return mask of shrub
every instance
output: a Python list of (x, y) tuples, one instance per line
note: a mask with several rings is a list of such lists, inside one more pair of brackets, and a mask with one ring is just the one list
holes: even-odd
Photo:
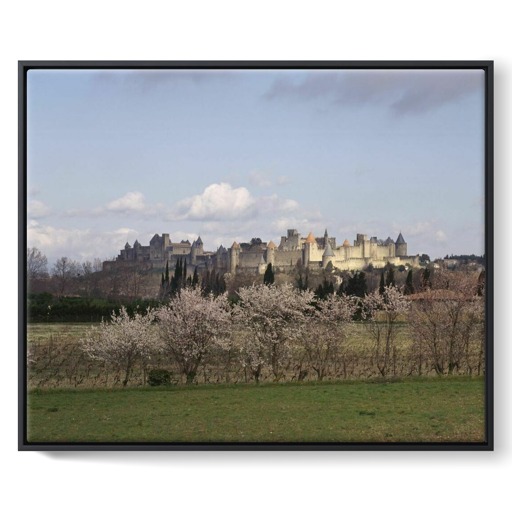
[(170, 371), (163, 369), (153, 369), (148, 372), (148, 377), (147, 381), (150, 386), (167, 386), (171, 384), (171, 380), (172, 374)]

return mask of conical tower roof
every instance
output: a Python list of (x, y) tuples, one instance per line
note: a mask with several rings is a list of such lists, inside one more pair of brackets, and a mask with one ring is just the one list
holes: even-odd
[(240, 245), (235, 241), (234, 241), (231, 247), (233, 249), (239, 249), (240, 247)]
[(198, 245), (200, 244), (202, 245), (203, 243), (200, 236), (199, 236), (196, 241), (197, 246)]
[(324, 257), (333, 257), (334, 255), (333, 249), (332, 248), (329, 242), (328, 244), (327, 242), (325, 250), (323, 254)]
[(350, 241), (349, 243), (348, 239), (345, 239), (343, 243), (344, 248), (345, 247), (349, 247), (350, 245)]
[(314, 243), (317, 241), (311, 231), (306, 239), (305, 243)]
[(276, 249), (277, 247), (273, 241), (272, 240), (267, 244), (267, 248), (270, 249)]
[(401, 232), (400, 232), (398, 237), (396, 241), (397, 244), (404, 244), (406, 243), (403, 237)]

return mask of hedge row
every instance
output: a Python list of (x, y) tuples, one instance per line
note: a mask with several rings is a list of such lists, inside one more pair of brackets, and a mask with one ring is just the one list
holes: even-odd
[(123, 305), (131, 315), (136, 309), (144, 310), (148, 307), (152, 308), (158, 306), (159, 302), (155, 300), (139, 300), (127, 302), (115, 301), (111, 301), (107, 299), (91, 299), (76, 297), (56, 297), (49, 293), (42, 293), (38, 294), (28, 294), (27, 301), (27, 322), (98, 322), (105, 318), (109, 318), (113, 311), (118, 312)]

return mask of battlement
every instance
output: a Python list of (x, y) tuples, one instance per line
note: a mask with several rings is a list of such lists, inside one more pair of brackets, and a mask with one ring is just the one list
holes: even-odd
[(295, 229), (287, 229), (287, 236), (282, 236), (278, 247), (272, 241), (262, 242), (260, 238), (253, 238), (248, 242), (234, 242), (228, 250), (221, 245), (215, 252), (204, 251), (200, 236), (191, 243), (187, 239), (177, 243), (171, 241), (169, 234), (154, 235), (148, 246), (143, 246), (136, 240), (132, 246), (127, 242), (114, 263), (133, 263), (144, 262), (156, 267), (162, 266), (169, 262), (173, 265), (180, 258), (185, 258), (189, 265), (206, 268), (214, 268), (220, 272), (260, 272), (269, 262), (282, 272), (293, 271), (299, 265), (314, 268), (324, 268), (329, 264), (340, 270), (355, 270), (362, 269), (371, 264), (376, 268), (382, 268), (388, 263), (419, 266), (419, 258), (407, 256), (407, 245), (402, 234), (398, 235), (396, 242), (390, 237), (383, 239), (358, 233), (352, 246), (346, 238), (341, 246), (337, 246), (335, 237), (329, 237), (326, 229), (323, 237), (314, 237), (312, 232), (305, 238)]

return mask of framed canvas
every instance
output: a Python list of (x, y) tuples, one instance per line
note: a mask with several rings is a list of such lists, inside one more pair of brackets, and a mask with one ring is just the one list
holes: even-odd
[(63, 62), (19, 62), (19, 450), (493, 450), (493, 63), (480, 61), (394, 62)]

